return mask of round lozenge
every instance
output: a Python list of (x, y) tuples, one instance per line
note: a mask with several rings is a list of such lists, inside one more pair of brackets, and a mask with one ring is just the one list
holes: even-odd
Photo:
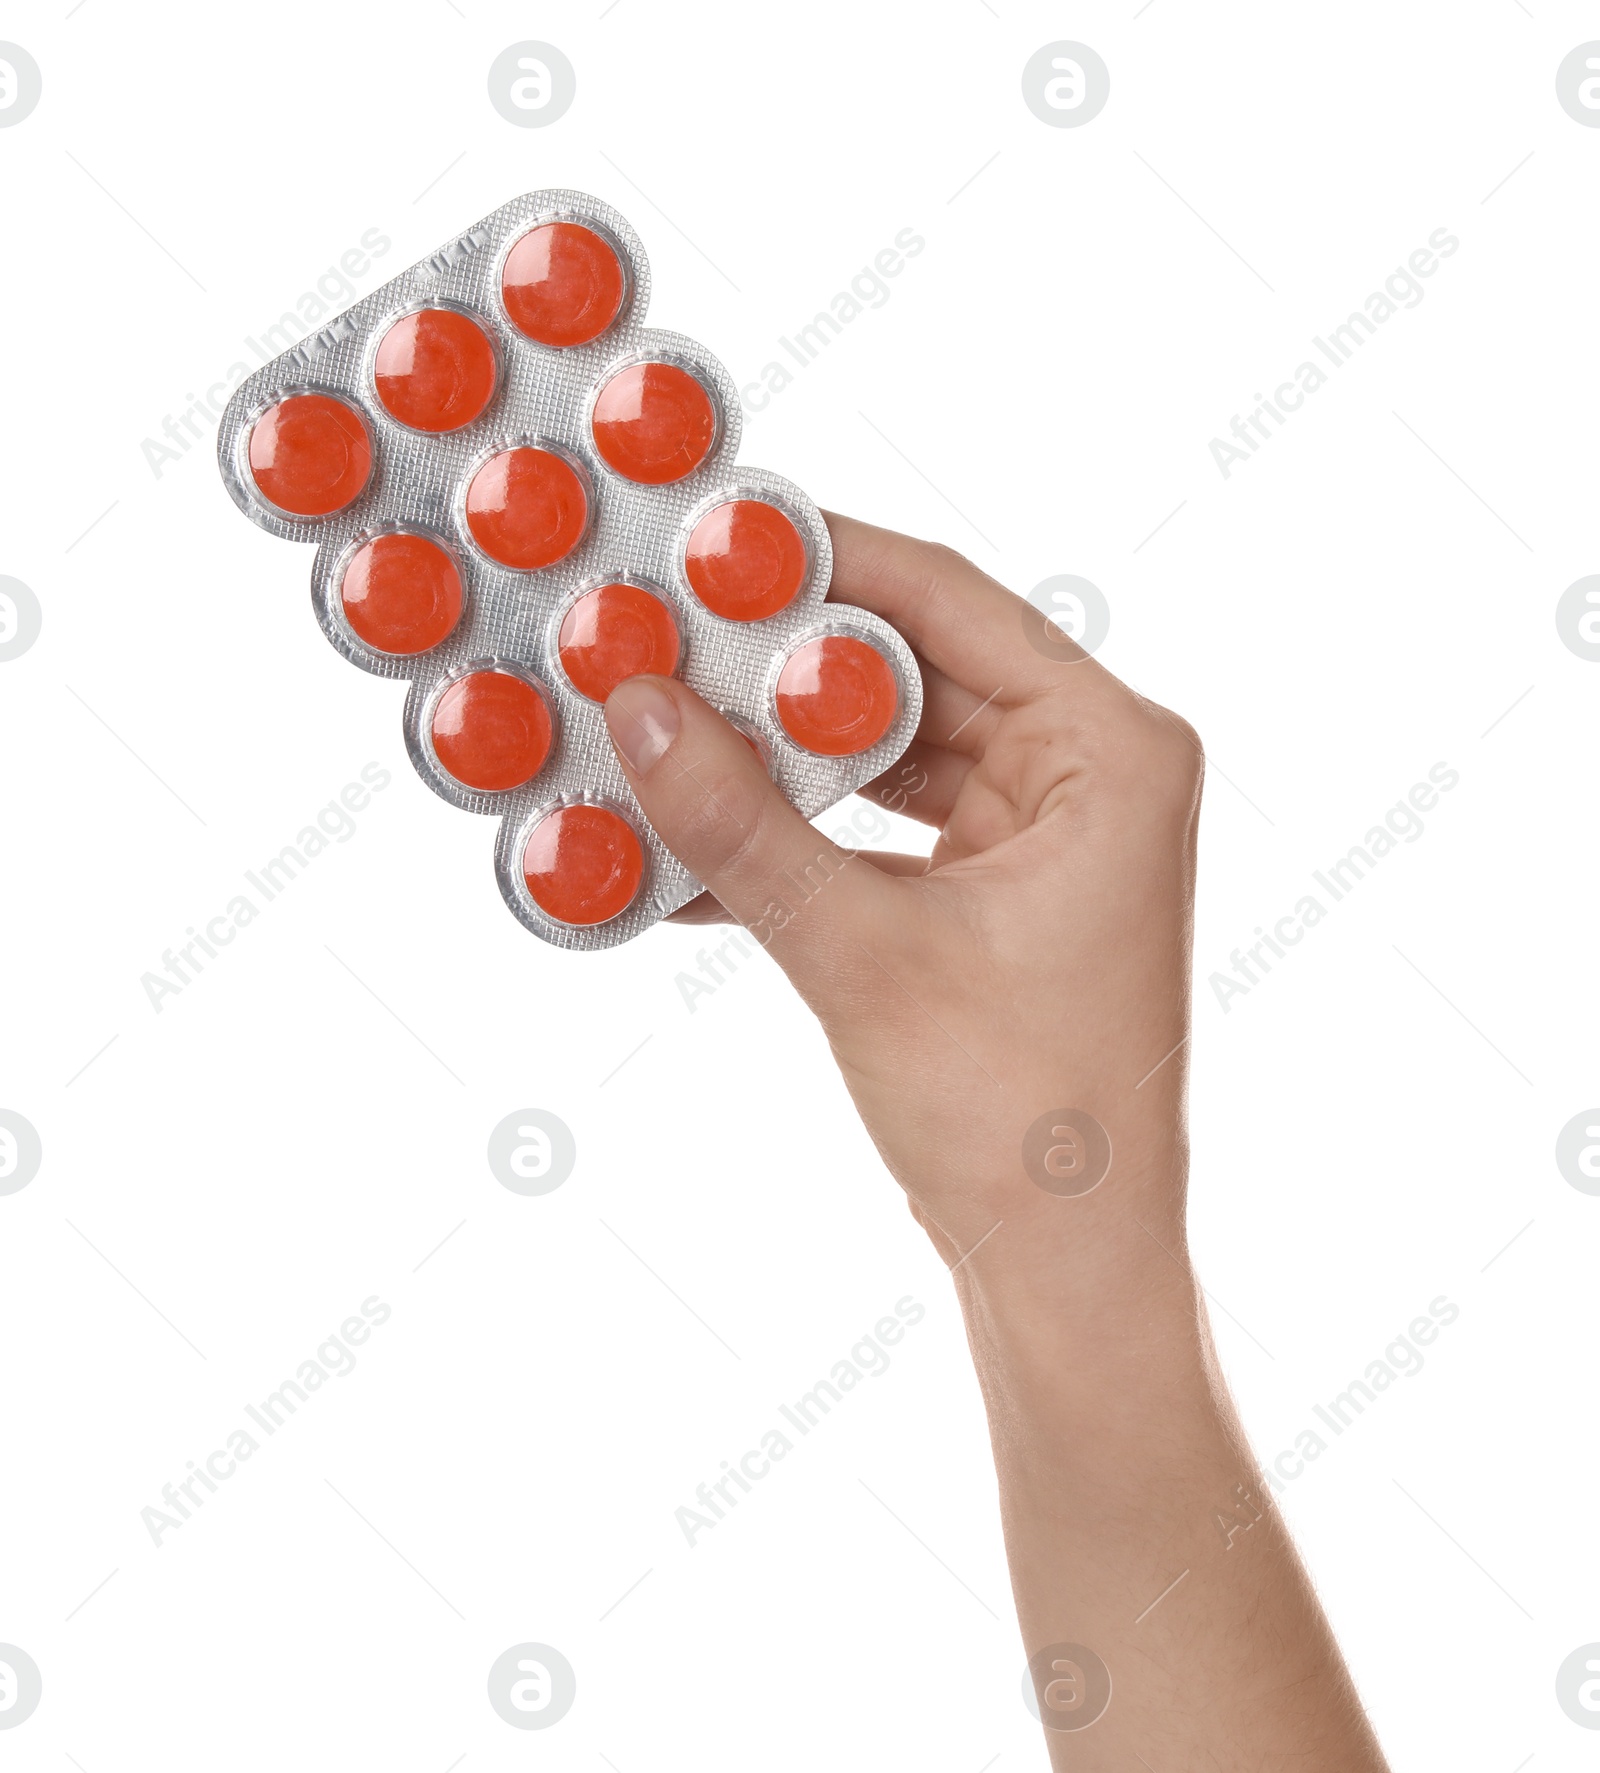
[(550, 222), (531, 229), (514, 244), (503, 263), (501, 293), (506, 313), (518, 330), (536, 343), (563, 348), (589, 344), (610, 326), (622, 307), (626, 285), (622, 263), (612, 245), (594, 230), (573, 222)]
[(426, 308), (394, 320), (380, 339), (373, 362), (375, 388), (381, 405), (401, 424), (427, 433), (445, 433), (462, 428), (480, 415), (494, 395), (497, 369), (493, 345), (482, 327), (469, 316), (447, 308)]
[(777, 506), (760, 499), (742, 498), (717, 505), (697, 522), (686, 543), (685, 574), (698, 599), (713, 613), (731, 620), (755, 621), (775, 614), (793, 601), (804, 583), (808, 563), (805, 543), (794, 521)]
[(289, 395), (266, 409), (252, 425), (248, 442), (248, 461), (253, 480), (264, 498), (279, 509), (296, 516), (322, 517), (350, 505), (365, 488), (372, 468), (372, 446), (365, 420), (345, 402), (323, 393)]
[(454, 630), (464, 605), (461, 572), (448, 552), (431, 538), (411, 532), (388, 532), (361, 543), (346, 565), (339, 585), (343, 613), (355, 635), (376, 651), (397, 656), (417, 655), (439, 644)]
[(682, 480), (705, 460), (715, 439), (718, 415), (710, 394), (695, 376), (675, 365), (658, 361), (627, 366), (608, 379), (596, 398), (592, 416), (592, 430), (598, 454), (616, 473), (639, 484), (662, 485)]
[(578, 692), (594, 701), (603, 703), (617, 685), (627, 678), (646, 673), (667, 676), (675, 672), (681, 652), (681, 640), (675, 619), (660, 598), (639, 586), (620, 582), (600, 586), (581, 595), (564, 614), (559, 633), (558, 652), (563, 669)]
[(551, 749), (552, 721), (544, 696), (530, 681), (510, 671), (484, 669), (471, 672), (451, 683), (435, 703), (429, 733), (435, 754), (445, 770), (463, 786), (485, 792), (505, 791), (522, 786), (541, 769)]
[(588, 523), (588, 495), (579, 473), (560, 454), (526, 444), (494, 454), (477, 469), (467, 489), (465, 504), (467, 526), (475, 542), (493, 561), (522, 571), (549, 567), (570, 553), (582, 538)]
[(522, 864), (527, 891), (541, 910), (556, 921), (573, 926), (590, 926), (608, 921), (625, 911), (638, 894), (644, 871), (643, 850), (636, 832), (619, 814), (599, 805), (581, 803), (553, 809), (532, 828), (525, 845)]
[(877, 649), (851, 636), (826, 636), (803, 644), (783, 663), (775, 695), (779, 724), (797, 745), (820, 756), (848, 756), (868, 750), (882, 738), (894, 722), (899, 700), (897, 677)]

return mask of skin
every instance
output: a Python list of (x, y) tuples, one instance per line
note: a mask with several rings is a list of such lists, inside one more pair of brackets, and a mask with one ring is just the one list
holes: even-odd
[[(821, 1022), (858, 1111), (913, 1214), (951, 1270), (989, 1418), (1014, 1596), (1055, 1769), (1163, 1773), (1381, 1773), (1385, 1765), (1322, 1611), (1249, 1451), (1219, 1368), (1185, 1237), (1187, 1047), (1194, 879), (1203, 758), (1192, 728), (1123, 685), (1019, 599), (951, 550), (829, 516), (836, 557), (831, 595), (893, 622), (919, 655), (926, 705), (912, 750), (867, 792), (939, 831), (931, 859), (841, 852), (787, 805), (740, 735), (680, 682), (644, 676), (621, 684), (606, 705), (607, 726), (640, 804), (665, 842), (710, 890), (680, 917), (741, 922), (766, 946)], [(1092, 1116), (1110, 1141), (1109, 1170), (1100, 1144), (1061, 1119), (1067, 1109)]]

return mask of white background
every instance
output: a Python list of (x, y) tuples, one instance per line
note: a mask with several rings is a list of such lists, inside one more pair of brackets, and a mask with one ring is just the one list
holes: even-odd
[[(351, 670), (317, 633), (306, 589), (311, 556), (241, 520), (203, 442), (155, 476), (140, 447), (371, 227), (394, 243), (361, 294), (521, 190), (571, 184), (612, 200), (644, 235), (657, 281), (650, 319), (706, 340), (744, 383), (904, 227), (928, 247), (795, 384), (747, 421), (743, 457), (795, 478), (822, 504), (953, 543), (1015, 588), (1077, 572), (1108, 597), (1108, 665), (1196, 722), (1210, 748), (1196, 962), (1194, 1239), (1230, 1378), (1259, 1451), (1270, 1459), (1440, 1294), (1460, 1318), (1281, 1498), (1396, 1767), (1592, 1768), (1600, 1742), (1557, 1708), (1555, 1669), (1600, 1630), (1594, 1487), (1597, 1201), (1557, 1172), (1556, 1133), (1595, 1101), (1595, 665), (1561, 646), (1555, 600), (1596, 563), (1595, 132), (1557, 106), (1556, 64), (1600, 29), (1600, 11), (1564, 0), (1279, 4), (653, 4), (162, 7), (57, 0), (0, 15), (44, 70), (43, 102), (0, 142), (5, 254), (1, 570), (31, 585), (45, 613), (38, 645), (0, 670), (6, 849), (0, 1102), (39, 1128), (44, 1167), (0, 1206), (1, 1634), (41, 1665), (44, 1703), (2, 1746), (12, 1767), (483, 1768), (1037, 1768), (982, 1419), (947, 1281), (854, 1120), (818, 1031), (763, 956), (688, 1013), (677, 985), (705, 934), (664, 929), (597, 957), (556, 953), (517, 926), (493, 886), (492, 829), (433, 798), (404, 760), (399, 686)], [(928, 1307), (882, 1377), (866, 1382), (691, 1551), (673, 1516), (906, 1294)], [(394, 778), (338, 843), (158, 1015), (140, 978), (374, 759)], [(1224, 481), (1207, 446), (1441, 226), (1461, 249), (1282, 432)], [(374, 1293), (393, 1317), (313, 1401), (157, 1550), (139, 1517)], [(1206, 980), (1442, 761), (1461, 783), (1259, 987), (1221, 1009)], [(556, 1729), (519, 1735), (486, 1702), (489, 1663), (526, 1639), (556, 1645), (577, 1669), (578, 1703)], [(489, 61), (529, 36), (558, 44), (577, 68), (577, 102), (550, 128), (512, 128), (487, 102)], [(1085, 128), (1048, 129), (1021, 102), (1023, 62), (1057, 38), (1089, 42), (1111, 68), (1110, 104)], [(489, 1130), (523, 1106), (560, 1114), (579, 1145), (572, 1180), (540, 1200), (509, 1194), (484, 1161)]]

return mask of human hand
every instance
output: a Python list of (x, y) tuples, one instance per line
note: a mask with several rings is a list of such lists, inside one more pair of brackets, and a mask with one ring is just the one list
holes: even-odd
[[(820, 1019), (865, 1125), (945, 1260), (954, 1266), (996, 1227), (1020, 1263), (1057, 1286), (1061, 1264), (1094, 1249), (1093, 1218), (1106, 1211), (1148, 1213), (1152, 1235), (1181, 1242), (1182, 1102), (1195, 838), (1202, 770), (1198, 740), (1181, 720), (1140, 697), (1053, 629), (1042, 614), (950, 550), (830, 515), (835, 557), (831, 600), (855, 603), (895, 623), (921, 658), (926, 695), (919, 733), (905, 757), (865, 792), (940, 831), (931, 859), (840, 851), (788, 805), (736, 730), (678, 681), (634, 677), (613, 692), (605, 717), (638, 801), (665, 842), (710, 889), (679, 916), (736, 919), (766, 945)], [(1109, 1135), (1117, 1199), (1069, 1218), (1040, 1181), (1064, 1194), (1093, 1181), (1099, 1154), (1076, 1133), (1027, 1135), (1058, 1109), (1090, 1114)]]
[[(926, 697), (918, 739), (869, 793), (940, 831), (931, 858), (853, 855), (828, 842), (786, 803), (737, 731), (679, 682), (639, 677), (619, 685), (605, 708), (608, 725), (640, 804), (668, 846), (711, 890), (687, 914), (737, 919), (768, 947), (820, 1019), (866, 1127), (953, 1274), (990, 1420), (1018, 1618), (1054, 1765), (1061, 1769), (1281, 1767), (1304, 1773), (1382, 1773), (1383, 1762), (1309, 1583), (1264, 1490), (1222, 1382), (1184, 1240), (1184, 1091), (1196, 829), (1203, 767), (1194, 732), (1106, 672), (1029, 606), (951, 551), (835, 517), (833, 599), (855, 603), (894, 622), (921, 658)], [(1221, 1507), (1250, 1511), (1252, 1556), (1235, 1555), (1215, 1524)]]

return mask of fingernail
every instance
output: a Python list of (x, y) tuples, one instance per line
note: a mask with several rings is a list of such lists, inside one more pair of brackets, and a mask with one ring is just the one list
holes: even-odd
[(639, 775), (647, 772), (666, 751), (680, 731), (678, 708), (669, 693), (649, 678), (628, 679), (614, 691), (605, 706), (604, 716), (612, 742), (630, 768)]

